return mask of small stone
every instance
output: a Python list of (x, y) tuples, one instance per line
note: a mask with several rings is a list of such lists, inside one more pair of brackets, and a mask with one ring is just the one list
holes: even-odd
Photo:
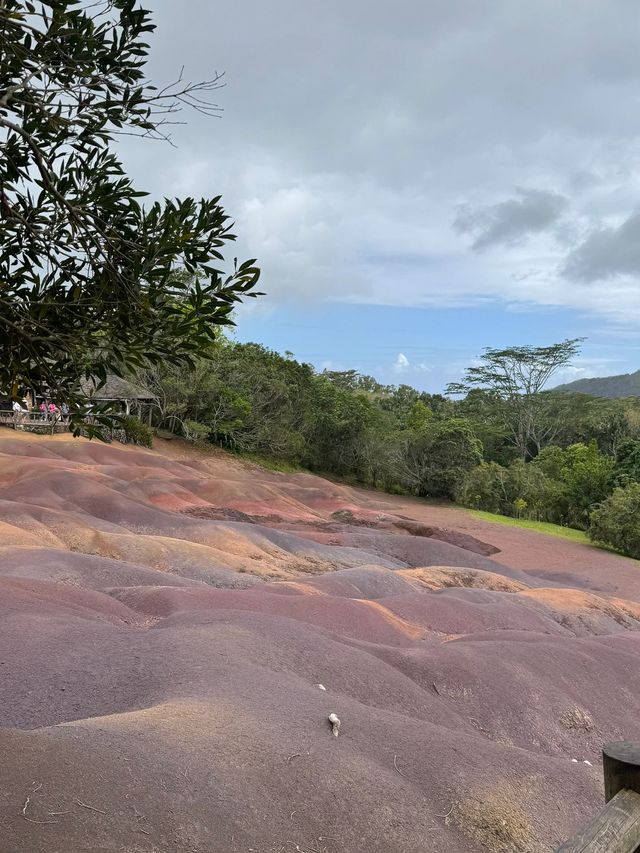
[(329, 722), (331, 723), (334, 736), (338, 737), (339, 733), (339, 729), (341, 724), (340, 720), (336, 714), (332, 712), (329, 716)]
[(326, 687), (323, 684), (319, 683), (318, 682), (317, 686), (320, 690), (325, 691), (326, 691)]
[(593, 766), (591, 762), (588, 760), (584, 760), (584, 762), (583, 763), (589, 766)]

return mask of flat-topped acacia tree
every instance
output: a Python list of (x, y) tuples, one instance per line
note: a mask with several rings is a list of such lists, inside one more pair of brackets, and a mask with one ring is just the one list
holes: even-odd
[(504, 425), (512, 443), (522, 459), (528, 459), (540, 450), (550, 428), (547, 417), (548, 401), (542, 393), (552, 376), (563, 367), (567, 366), (579, 352), (583, 338), (577, 338), (542, 347), (526, 346), (516, 346), (503, 349), (486, 348), (477, 363), (466, 370), (461, 382), (449, 384), (447, 394), (468, 394), (473, 391), (486, 392), (488, 402)]
[(0, 0), (0, 391), (16, 396), (20, 387), (46, 388), (53, 398), (82, 408), (78, 377), (121, 375), (133, 369), (160, 362), (187, 363), (207, 350), (219, 326), (231, 323), (231, 310), (245, 296), (252, 296), (259, 272), (252, 261), (236, 264), (228, 274), (221, 270), (224, 244), (235, 239), (219, 198), (167, 200), (143, 206), (140, 199), (147, 194), (135, 188), (111, 147), (115, 136), (122, 133), (165, 139), (176, 112), (187, 105), (210, 115), (218, 110), (209, 97), (221, 85), (219, 77), (192, 85), (181, 80), (161, 90), (144, 77), (148, 46), (144, 39), (154, 28), (149, 12), (135, 7), (135, 0), (113, 0), (82, 4), (74, 0)]

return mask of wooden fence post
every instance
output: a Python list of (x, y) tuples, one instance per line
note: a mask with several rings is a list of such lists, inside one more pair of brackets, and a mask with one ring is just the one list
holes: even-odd
[(589, 824), (558, 848), (556, 853), (638, 853), (640, 849), (640, 743), (616, 742), (603, 747), (603, 762), (605, 801), (606, 805), (592, 820)]
[(605, 802), (609, 802), (619, 791), (626, 788), (640, 794), (640, 744), (622, 741), (611, 743), (605, 746), (603, 750), (603, 763)]

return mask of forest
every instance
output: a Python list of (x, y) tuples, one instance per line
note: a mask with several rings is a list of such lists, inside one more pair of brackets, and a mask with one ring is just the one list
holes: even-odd
[(593, 540), (640, 559), (640, 398), (610, 399), (543, 388), (553, 373), (576, 354), (580, 342), (568, 341), (549, 347), (516, 347), (506, 350), (487, 350), (461, 383), (448, 387), (446, 395), (421, 392), (405, 384), (385, 385), (354, 370), (317, 372), (310, 364), (300, 363), (289, 353), (281, 355), (255, 343), (240, 343), (220, 336), (208, 355), (189, 367), (158, 366), (138, 372), (136, 379), (155, 395), (154, 424), (194, 440), (208, 441), (283, 469), (298, 467), (390, 492), (458, 502), (468, 507), (519, 518), (543, 521), (587, 531)]

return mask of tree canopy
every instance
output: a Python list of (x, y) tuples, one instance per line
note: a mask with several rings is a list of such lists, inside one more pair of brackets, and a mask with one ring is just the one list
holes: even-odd
[(145, 39), (155, 29), (149, 12), (135, 7), (135, 0), (112, 0), (84, 5), (76, 0), (4, 0), (0, 6), (0, 147), (0, 389), (16, 397), (19, 387), (47, 388), (57, 399), (80, 403), (79, 376), (104, 377), (159, 362), (190, 363), (208, 348), (219, 326), (231, 323), (231, 310), (242, 297), (253, 295), (259, 272), (252, 260), (223, 271), (223, 249), (234, 237), (219, 198), (170, 200), (143, 206), (145, 192), (135, 187), (113, 149), (113, 141), (119, 133), (164, 139), (179, 109), (188, 105), (211, 115), (217, 109), (209, 97), (220, 86), (220, 77), (194, 84), (180, 80), (160, 90), (144, 76), (149, 46)]
[[(195, 368), (165, 364), (138, 373), (136, 380), (155, 396), (153, 424), (174, 430), (191, 439), (205, 439), (237, 452), (257, 457), (278, 468), (296, 466), (394, 492), (441, 499), (454, 499), (466, 506), (517, 517), (597, 531), (597, 539), (628, 552), (633, 503), (626, 498), (636, 494), (629, 486), (640, 481), (640, 400), (607, 400), (553, 390), (540, 390), (535, 412), (538, 446), (533, 442), (529, 459), (519, 458), (506, 417), (520, 417), (520, 397), (509, 400), (495, 390), (474, 388), (462, 399), (449, 399), (404, 385), (385, 385), (354, 370), (316, 372), (311, 365), (297, 362), (290, 352), (281, 355), (257, 344), (239, 343), (221, 336), (206, 359), (196, 359)], [(619, 486), (626, 497), (609, 498)]]
[(476, 389), (484, 391), (493, 396), (495, 401), (502, 403), (500, 417), (511, 434), (512, 442), (523, 459), (531, 458), (540, 449), (546, 438), (545, 432), (554, 422), (543, 415), (548, 400), (541, 393), (552, 376), (562, 367), (567, 365), (578, 353), (583, 339), (576, 337), (545, 347), (517, 346), (501, 349), (486, 348), (479, 359), (479, 363), (468, 368), (461, 382), (450, 384), (446, 392), (450, 394), (467, 394)]

